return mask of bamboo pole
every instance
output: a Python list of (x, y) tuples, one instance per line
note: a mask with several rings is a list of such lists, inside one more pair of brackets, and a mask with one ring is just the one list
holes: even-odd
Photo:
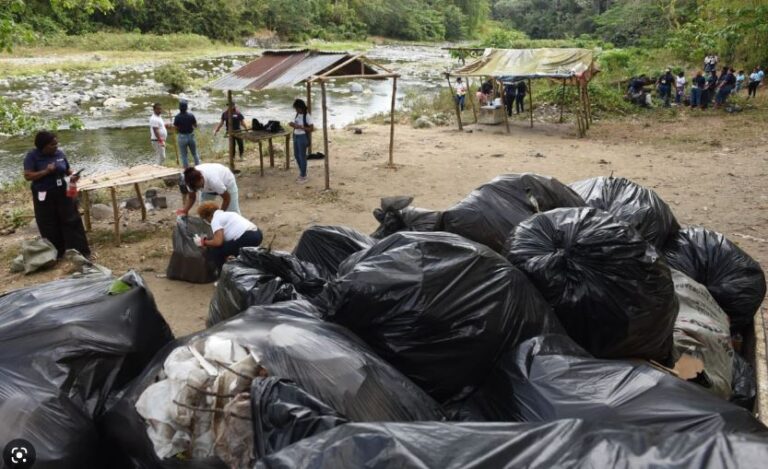
[(393, 153), (394, 138), (395, 126), (395, 110), (396, 100), (397, 82), (397, 78), (393, 78), (392, 98), (391, 102), (390, 125), (390, 131), (389, 154), (389, 166), (394, 168)]
[(91, 231), (92, 227), (91, 222), (91, 216), (89, 195), (89, 191), (82, 191), (83, 199), (85, 223), (85, 231)]
[(503, 94), (503, 88), (501, 87), (501, 83), (497, 80), (500, 86), (499, 86), (502, 91), (500, 95), (502, 98), (502, 106), (505, 124), (507, 133), (511, 133), (508, 116), (506, 108), (506, 103), (507, 97)]
[(454, 100), (458, 123), (458, 127), (461, 132), (463, 128), (461, 118), (461, 113), (459, 104), (456, 99), (456, 95), (451, 84), (450, 79), (450, 75), (446, 73), (446, 77), (448, 84), (450, 92), (451, 91), (453, 102)]
[[(311, 98), (311, 82), (307, 80), (306, 85), (307, 90), (306, 93), (307, 101), (306, 101), (308, 112), (311, 116), (312, 103)], [(312, 153), (313, 152), (312, 145), (312, 140), (310, 137), (308, 148), (308, 153)]]
[(588, 124), (592, 124), (591, 103), (588, 86), (589, 85), (588, 81), (585, 85), (585, 91), (587, 110)]
[(235, 169), (235, 163), (234, 159), (235, 149), (235, 144), (233, 126), (233, 112), (234, 104), (232, 98), (232, 91), (228, 89), (227, 94), (228, 104), (227, 123), (229, 151), (229, 164), (230, 168), (234, 173)]
[(146, 221), (146, 218), (147, 214), (140, 188), (139, 183), (134, 183), (134, 187), (136, 194), (138, 200), (141, 206), (141, 209), (142, 221)]
[(478, 116), (476, 107), (473, 99), (474, 93), (472, 93), (472, 89), (468, 76), (466, 85), (467, 89), (467, 93), (465, 99), (465, 100), (469, 100), (473, 113), (474, 119), (474, 123), (477, 124), (478, 122)]
[(285, 170), (289, 170), (290, 160), (290, 136), (293, 134), (286, 134), (285, 137)]
[(533, 111), (532, 90), (532, 82), (529, 78), (528, 81), (528, 85), (529, 103), (530, 125), (531, 128), (533, 128)]
[(563, 114), (564, 112), (565, 95), (566, 87), (566, 81), (567, 80), (563, 79), (563, 84), (561, 93), (560, 108), (560, 115), (559, 122), (563, 124), (564, 118)]
[(260, 176), (263, 177), (264, 175), (264, 158), (263, 151), (262, 142), (260, 139), (258, 142), (259, 151), (260, 169)]
[(329, 157), (330, 159), (328, 135), (327, 114), (326, 89), (324, 80), (320, 80), (322, 100), (321, 100), (323, 119), (323, 128), (324, 146), (325, 156), (324, 161), (325, 183), (325, 190), (330, 190), (330, 178)]

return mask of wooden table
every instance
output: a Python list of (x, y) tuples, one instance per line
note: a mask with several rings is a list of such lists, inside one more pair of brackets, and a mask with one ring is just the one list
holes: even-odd
[(290, 156), (290, 139), (292, 134), (292, 130), (285, 130), (281, 132), (273, 133), (261, 130), (259, 131), (250, 130), (248, 131), (236, 131), (232, 133), (235, 138), (241, 138), (248, 141), (258, 143), (259, 148), (260, 168), (260, 175), (264, 177), (264, 159), (262, 142), (268, 140), (268, 145), (270, 161), (270, 167), (274, 167), (274, 156), (273, 139), (285, 137), (285, 170), (289, 170)]
[(83, 197), (85, 229), (91, 231), (90, 197), (89, 193), (94, 190), (107, 188), (110, 190), (114, 217), (114, 229), (116, 245), (120, 245), (120, 229), (119, 220), (120, 216), (116, 192), (117, 187), (125, 185), (133, 185), (141, 207), (142, 221), (146, 221), (146, 209), (139, 184), (152, 180), (180, 174), (180, 170), (176, 168), (170, 168), (153, 164), (146, 164), (128, 168), (115, 170), (91, 176), (83, 176), (78, 183), (78, 189)]

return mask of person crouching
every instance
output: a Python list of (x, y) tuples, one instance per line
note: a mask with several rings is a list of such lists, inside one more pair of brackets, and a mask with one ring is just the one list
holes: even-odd
[(237, 256), (242, 247), (258, 247), (263, 239), (263, 235), (256, 225), (238, 213), (222, 211), (217, 203), (209, 201), (201, 203), (198, 209), (198, 215), (211, 225), (213, 235), (211, 239), (202, 238), (199, 245), (206, 250), (206, 254), (219, 270), (230, 256)]

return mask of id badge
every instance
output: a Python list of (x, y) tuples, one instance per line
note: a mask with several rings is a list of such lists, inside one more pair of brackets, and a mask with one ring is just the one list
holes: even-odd
[(63, 184), (63, 180), (61, 179), (57, 179), (56, 182), (57, 187), (61, 187)]
[(40, 191), (36, 194), (38, 194), (38, 199), (40, 202), (44, 202), (46, 198), (47, 192), (48, 191)]

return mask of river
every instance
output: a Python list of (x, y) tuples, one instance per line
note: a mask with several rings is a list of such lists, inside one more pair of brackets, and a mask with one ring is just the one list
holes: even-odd
[[(149, 139), (148, 120), (153, 102), (161, 102), (166, 110), (176, 110), (180, 98), (187, 99), (200, 124), (198, 143), (203, 161), (209, 153), (226, 151), (226, 140), (221, 131), (215, 139), (212, 133), (226, 105), (225, 92), (201, 89), (175, 96), (166, 92), (165, 87), (153, 80), (154, 64), (142, 64), (103, 70), (77, 73), (55, 72), (33, 77), (15, 78), (0, 77), (0, 95), (23, 105), (30, 114), (55, 116), (78, 115), (86, 127), (77, 131), (62, 130), (58, 132), (60, 144), (74, 168), (85, 168), (86, 174), (153, 161), (153, 154)], [(437, 47), (396, 45), (374, 46), (367, 54), (372, 59), (400, 73), (397, 92), (397, 107), (401, 106), (406, 92), (434, 93), (444, 84), (443, 72), (453, 64), (447, 52)], [(351, 92), (351, 82), (339, 80), (329, 83), (327, 97), (330, 124), (338, 128), (382, 112), (388, 112), (391, 102), (391, 80), (359, 80), (353, 82), (362, 86), (363, 92)], [(295, 98), (306, 98), (306, 87), (302, 84), (292, 88), (234, 93), (234, 99), (249, 123), (251, 119), (290, 121), (294, 115), (291, 105)], [(0, 137), (0, 183), (20, 177), (23, 157), (32, 146), (33, 135), (18, 137)], [(224, 56), (190, 61), (182, 64), (193, 77), (209, 82), (256, 58), (255, 54)], [(313, 88), (313, 107), (316, 122), (321, 125), (319, 86)], [(168, 158), (173, 158), (170, 146)]]

